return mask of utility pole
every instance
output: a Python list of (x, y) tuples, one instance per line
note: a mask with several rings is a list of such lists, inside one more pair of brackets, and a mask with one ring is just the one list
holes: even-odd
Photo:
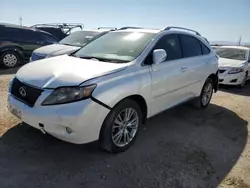
[(22, 20), (23, 22), (22, 14), (19, 18), (19, 23), (22, 27)]
[(240, 47), (241, 43), (241, 37), (242, 39), (241, 35), (238, 40), (238, 44)]

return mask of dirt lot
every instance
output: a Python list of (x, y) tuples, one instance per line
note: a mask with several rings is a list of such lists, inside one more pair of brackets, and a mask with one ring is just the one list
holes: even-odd
[(8, 113), (6, 108), (7, 86), (15, 71), (0, 71), (0, 166), (0, 188), (33, 188), (37, 187), (46, 188), (62, 188), (66, 187), (77, 188), (89, 187), (94, 188), (101, 188), (106, 187), (111, 188), (160, 187), (174, 187), (178, 188), (191, 187), (206, 187), (250, 188), (250, 141), (248, 133), (250, 118), (250, 82), (244, 90), (233, 88), (224, 88), (214, 95), (212, 103), (205, 111), (198, 111), (187, 105), (179, 106), (148, 120), (145, 126), (141, 128), (140, 135), (132, 148), (125, 152), (117, 155), (112, 155), (98, 150), (96, 143), (84, 145), (74, 145), (63, 142), (48, 135), (44, 135), (40, 132), (24, 124), (20, 124), (19, 120)]

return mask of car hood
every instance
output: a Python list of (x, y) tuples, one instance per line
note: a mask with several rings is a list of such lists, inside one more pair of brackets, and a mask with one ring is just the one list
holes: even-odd
[(240, 67), (244, 66), (245, 62), (246, 61), (239, 60), (235, 60), (223, 58), (219, 58), (219, 67)]
[(20, 68), (16, 75), (19, 80), (25, 83), (41, 88), (55, 88), (65, 86), (76, 86), (89, 79), (108, 74), (113, 73), (125, 69), (128, 65), (124, 63), (117, 64), (119, 63), (111, 63), (92, 60), (81, 59), (79, 58), (73, 57), (66, 55), (54, 57), (29, 63)]
[(47, 55), (52, 56), (61, 55), (69, 53), (79, 49), (81, 47), (73, 46), (66, 45), (60, 44), (54, 44), (46, 46), (36, 49), (34, 52), (34, 53), (43, 54), (47, 56)]

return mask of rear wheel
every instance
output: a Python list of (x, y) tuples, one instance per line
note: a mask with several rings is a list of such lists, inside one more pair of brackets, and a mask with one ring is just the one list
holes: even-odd
[(211, 100), (213, 93), (213, 80), (210, 78), (208, 78), (205, 82), (203, 86), (199, 97), (198, 97), (193, 101), (193, 105), (198, 108), (204, 109), (205, 108), (208, 106)]
[(101, 148), (110, 152), (113, 153), (123, 152), (131, 146), (136, 138), (138, 130), (142, 122), (142, 114), (141, 109), (137, 103), (132, 100), (128, 99), (126, 99), (117, 104), (112, 110), (107, 117), (104, 122), (101, 131), (99, 140), (99, 144)]
[(1, 56), (0, 61), (0, 65), (1, 63), (4, 67), (8, 68), (12, 68), (18, 65), (18, 64), (20, 60), (19, 56), (16, 52), (12, 51), (6, 51), (8, 52), (4, 52)]

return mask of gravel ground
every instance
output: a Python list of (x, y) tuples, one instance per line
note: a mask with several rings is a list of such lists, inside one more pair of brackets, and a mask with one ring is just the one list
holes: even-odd
[(0, 70), (0, 153), (0, 188), (61, 188), (65, 187), (80, 188), (90, 187), (95, 188), (133, 188), (137, 187), (148, 188), (174, 187), (178, 188), (191, 187), (203, 187), (250, 188), (250, 141), (248, 133), (250, 117), (250, 83), (242, 90), (230, 87), (224, 87), (214, 95), (211, 105), (205, 111), (198, 111), (187, 105), (176, 107), (148, 120), (145, 126), (141, 130), (136, 142), (129, 150), (121, 154), (113, 155), (98, 150), (97, 143), (81, 145), (75, 145), (60, 141), (48, 135), (44, 135), (40, 132), (24, 124), (7, 112), (6, 105), (8, 83), (16, 70)]

